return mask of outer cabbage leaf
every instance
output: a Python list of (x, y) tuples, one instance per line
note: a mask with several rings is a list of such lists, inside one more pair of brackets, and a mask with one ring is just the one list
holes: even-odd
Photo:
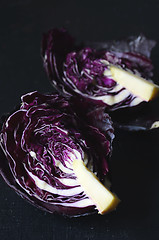
[[(44, 210), (52, 213), (55, 212), (70, 216), (77, 216), (95, 212), (97, 211), (92, 201), (85, 193), (83, 189), (78, 183), (72, 168), (72, 161), (76, 158), (82, 159), (86, 163), (87, 167), (97, 175), (100, 181), (104, 183), (109, 171), (109, 161), (112, 151), (112, 141), (114, 137), (111, 119), (102, 109), (98, 109), (90, 116), (88, 113), (84, 120), (79, 119), (70, 106), (70, 103), (65, 99), (57, 94), (51, 95), (43, 95), (37, 92), (31, 92), (21, 97), (22, 102), (21, 106), (4, 121), (0, 135), (0, 142), (1, 150), (0, 172), (7, 184), (17, 192), (22, 197), (34, 205)], [(107, 128), (105, 125), (107, 122)]]

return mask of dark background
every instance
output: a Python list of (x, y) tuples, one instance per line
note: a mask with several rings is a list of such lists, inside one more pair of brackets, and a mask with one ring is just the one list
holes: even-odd
[[(49, 29), (55, 27), (65, 27), (79, 40), (100, 41), (124, 38), (131, 35), (137, 35), (143, 32), (148, 38), (155, 39), (158, 43), (152, 54), (153, 62), (155, 66), (155, 79), (159, 74), (158, 64), (159, 54), (159, 1), (155, 0), (147, 1), (120, 1), (116, 0), (80, 1), (59, 1), (53, 0), (51, 1), (10, 0), (6, 1), (0, 1), (0, 114), (11, 111), (20, 101), (20, 96), (30, 91), (38, 90), (43, 93), (52, 91), (52, 87), (45, 74), (43, 68), (40, 53), (40, 45), (42, 34)], [(70, 219), (55, 215), (49, 214), (35, 208), (19, 197), (5, 183), (0, 177), (0, 239), (7, 240), (23, 240), (27, 239), (32, 240), (60, 240), (58, 239), (75, 240), (101, 240), (105, 239), (110, 240), (142, 240), (159, 240), (159, 159), (158, 154), (159, 144), (159, 130), (149, 133), (138, 133), (116, 132), (116, 138), (114, 142), (114, 149), (112, 161), (113, 165), (113, 188), (122, 201), (116, 211), (104, 216), (92, 216)]]

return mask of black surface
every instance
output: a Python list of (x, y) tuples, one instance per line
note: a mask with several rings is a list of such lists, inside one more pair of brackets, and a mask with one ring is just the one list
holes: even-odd
[[(51, 1), (10, 0), (6, 1), (0, 1), (0, 109), (0, 114), (11, 111), (19, 102), (21, 95), (30, 91), (37, 90), (44, 92), (52, 91), (52, 87), (49, 82), (43, 70), (40, 54), (40, 44), (42, 33), (53, 27), (59, 27), (63, 26), (67, 27), (76, 38), (80, 40), (104, 41), (106, 39), (118, 39), (132, 35), (136, 35), (142, 32), (149, 38), (155, 39), (159, 43), (159, 33), (158, 29), (159, 15), (159, 1), (120, 1), (116, 0), (90, 1), (60, 1), (53, 0)], [(159, 166), (158, 151), (159, 135), (159, 131), (154, 131), (150, 133), (135, 133), (117, 132), (114, 144), (114, 151), (112, 160), (113, 164), (113, 188), (122, 201), (116, 211), (105, 216), (97, 216), (97, 215), (73, 219), (69, 219), (43, 212), (35, 208), (22, 199), (12, 190), (6, 184), (0, 177), (0, 239), (6, 240), (10, 239), (23, 240), (27, 239), (50, 240), (66, 239), (67, 240), (78, 239), (89, 240), (101, 240), (105, 239), (110, 240), (142, 240), (155, 240), (159, 239), (159, 176), (158, 172)], [(155, 67), (155, 76), (159, 75), (158, 63), (159, 55), (159, 44), (154, 48), (152, 57)]]

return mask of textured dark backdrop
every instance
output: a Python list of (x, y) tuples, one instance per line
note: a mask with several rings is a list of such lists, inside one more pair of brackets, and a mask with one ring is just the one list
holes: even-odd
[[(102, 41), (109, 39), (120, 39), (132, 35), (136, 35), (142, 32), (149, 38), (155, 39), (158, 43), (152, 54), (153, 61), (155, 65), (155, 72), (156, 80), (159, 73), (158, 65), (159, 53), (159, 33), (158, 29), (159, 15), (159, 1), (140, 1), (99, 0), (97, 1), (65, 1), (55, 0), (49, 1), (11, 0), (4, 1), (0, 0), (0, 114), (11, 111), (19, 101), (21, 95), (29, 91), (38, 90), (42, 92), (47, 92), (52, 91), (52, 87), (49, 82), (43, 70), (40, 52), (40, 44), (42, 33), (53, 27), (67, 27), (74, 36), (79, 40)], [(71, 240), (76, 240), (80, 239), (87, 240), (101, 240), (105, 239), (110, 240), (150, 240), (159, 240), (159, 176), (158, 172), (159, 166), (158, 150), (159, 134), (158, 130), (150, 133), (116, 133), (116, 138), (114, 142), (113, 165), (113, 182), (114, 190), (118, 195), (122, 201), (117, 211), (105, 216), (92, 216), (73, 219), (69, 219), (49, 214), (41, 211), (35, 208), (20, 198), (0, 178), (0, 239), (7, 240), (23, 240), (27, 239), (32, 240), (58, 240), (62, 239)]]

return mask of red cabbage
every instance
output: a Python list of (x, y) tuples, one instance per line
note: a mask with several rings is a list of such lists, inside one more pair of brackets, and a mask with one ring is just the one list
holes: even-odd
[(65, 99), (57, 94), (43, 95), (37, 92), (31, 92), (21, 97), (22, 102), (20, 107), (7, 118), (3, 124), (0, 136), (1, 155), (0, 168), (0, 172), (7, 184), (12, 188), (23, 198), (27, 200), (34, 205), (44, 210), (52, 213), (55, 212), (70, 216), (77, 216), (95, 212), (97, 211), (92, 201), (85, 193), (83, 189), (78, 183), (71, 164), (74, 158), (80, 158), (86, 163), (87, 167), (97, 175), (101, 182), (104, 182), (108, 175), (109, 169), (109, 161), (112, 151), (112, 141), (114, 137), (111, 119), (108, 114), (104, 113), (104, 108), (99, 108), (87, 114), (84, 119), (79, 119), (72, 109), (69, 102)]
[(131, 37), (125, 41), (104, 43), (87, 43), (87, 45), (76, 46), (74, 39), (64, 30), (53, 29), (44, 35), (42, 45), (42, 52), (44, 67), (54, 87), (65, 96), (72, 96), (72, 95), (84, 98), (88, 101), (97, 105), (105, 105), (108, 111), (113, 111), (120, 108), (135, 106), (143, 102), (143, 100), (129, 92), (129, 91), (117, 83), (110, 77), (104, 75), (104, 71), (108, 69), (110, 64), (119, 66), (147, 79), (153, 76), (152, 71), (153, 67), (150, 58), (149, 59), (151, 51), (155, 44), (153, 40), (148, 40), (142, 35), (135, 38)]

